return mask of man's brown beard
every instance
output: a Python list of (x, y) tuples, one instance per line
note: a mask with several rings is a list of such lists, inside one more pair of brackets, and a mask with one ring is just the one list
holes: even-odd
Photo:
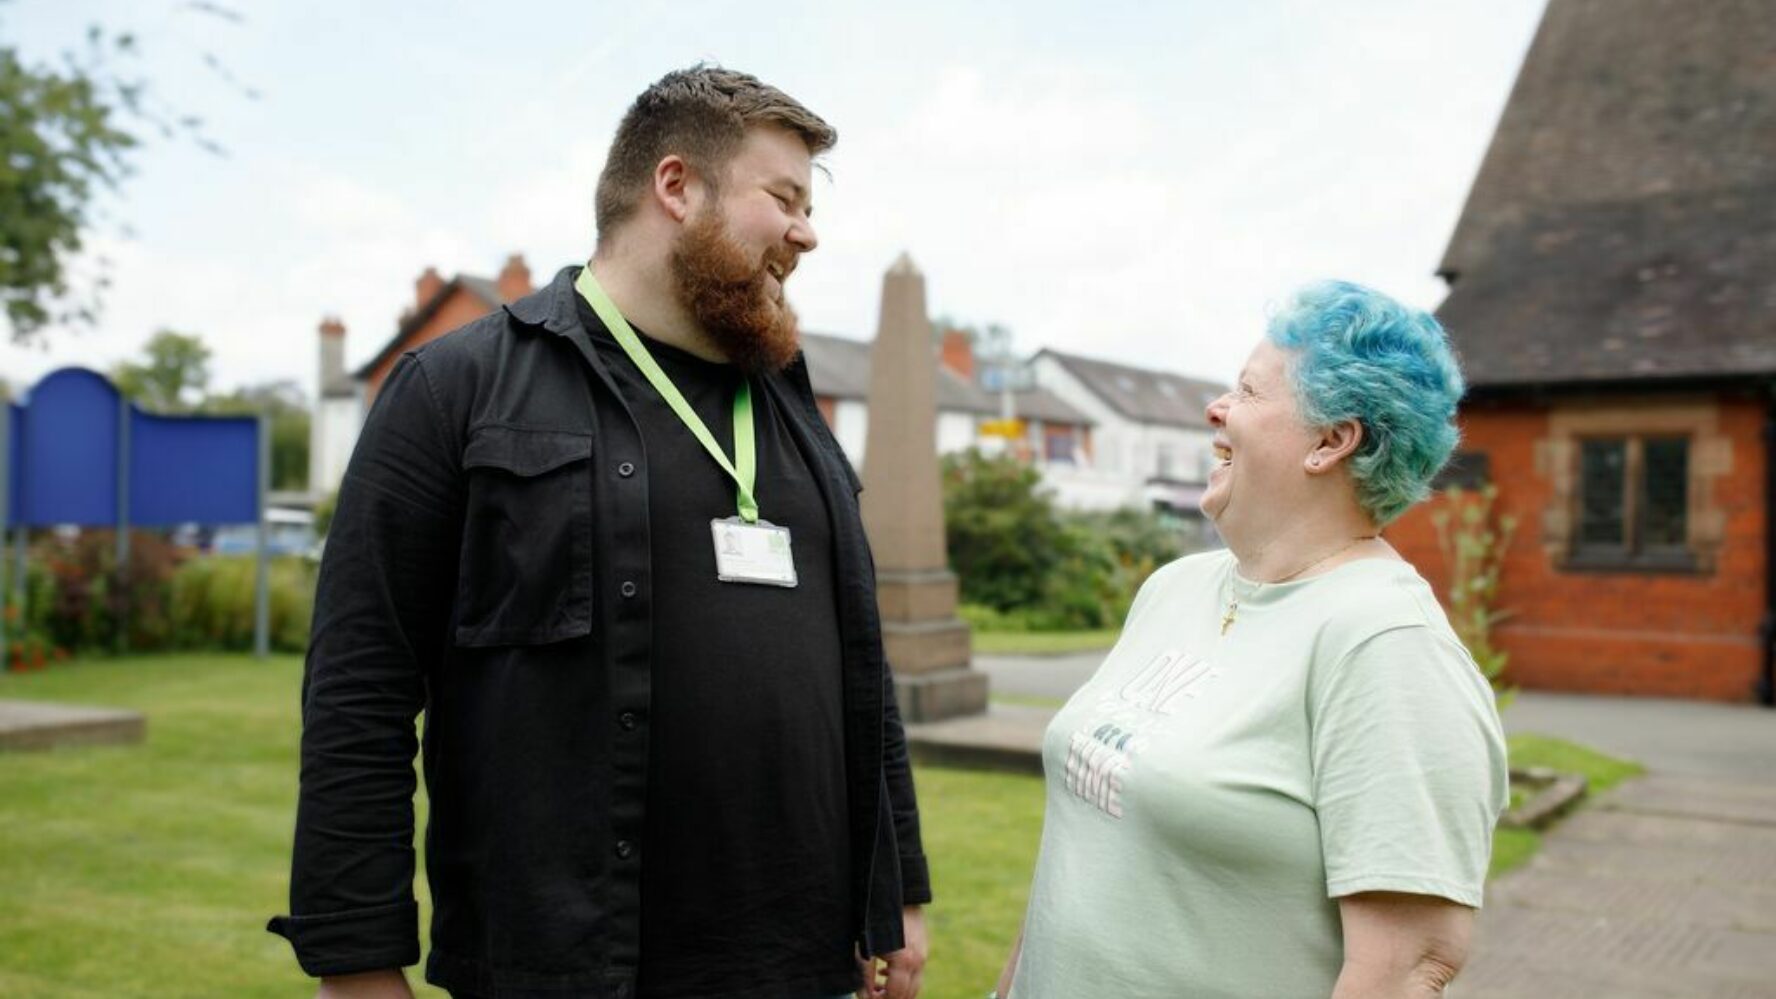
[(773, 301), (768, 296), (768, 265), (778, 263), (786, 273), (795, 264), (794, 250), (768, 250), (761, 261), (755, 263), (740, 245), (729, 237), (725, 221), (712, 203), (688, 222), (671, 254), (670, 262), (681, 300), (696, 321), (732, 362), (747, 372), (779, 371), (792, 361), (799, 347), (798, 319), (785, 301)]

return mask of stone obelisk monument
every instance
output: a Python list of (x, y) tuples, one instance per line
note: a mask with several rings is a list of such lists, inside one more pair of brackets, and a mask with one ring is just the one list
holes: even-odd
[(988, 677), (970, 667), (970, 629), (956, 614), (959, 582), (948, 567), (936, 440), (937, 360), (926, 306), (924, 278), (904, 252), (885, 275), (878, 332), (872, 349), (862, 515), (874, 554), (885, 652), (894, 672), (903, 717), (910, 722), (933, 721), (986, 710)]

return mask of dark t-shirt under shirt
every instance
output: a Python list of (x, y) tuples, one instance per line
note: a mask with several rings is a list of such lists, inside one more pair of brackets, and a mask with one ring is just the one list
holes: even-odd
[[(701, 446), (582, 300), (581, 319), (641, 429), (648, 486), (654, 623), (646, 816), (642, 841), (640, 998), (645, 999), (760, 999), (850, 992), (857, 982), (852, 947), (840, 647), (829, 518), (822, 490), (769, 394), (753, 387), (760, 519), (791, 529), (797, 588), (719, 582), (709, 521), (737, 514), (735, 482)], [(733, 460), (732, 403), (742, 375), (733, 365), (712, 363), (642, 336), (650, 352)]]

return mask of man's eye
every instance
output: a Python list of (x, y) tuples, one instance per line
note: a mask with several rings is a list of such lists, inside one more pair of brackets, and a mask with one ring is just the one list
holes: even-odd
[(790, 210), (791, 206), (790, 199), (783, 195), (773, 192), (773, 196), (781, 208), (786, 211)]

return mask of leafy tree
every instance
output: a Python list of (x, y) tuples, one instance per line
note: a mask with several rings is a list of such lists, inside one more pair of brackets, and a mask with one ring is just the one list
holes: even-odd
[[(112, 33), (97, 25), (88, 28), (83, 49), (63, 52), (59, 65), (27, 61), (13, 45), (0, 45), (0, 300), (14, 342), (34, 340), (52, 323), (92, 324), (109, 281), (107, 260), (93, 260), (94, 275), (72, 276), (70, 268), (85, 246), (84, 237), (95, 219), (95, 197), (101, 189), (115, 189), (131, 174), (131, 159), (146, 131), (186, 140), (219, 156), (224, 151), (204, 133), (202, 120), (159, 102), (136, 70), (137, 40), (131, 33)], [(190, 0), (176, 9), (236, 22), (242, 17), (217, 3)], [(225, 84), (253, 101), (259, 93), (235, 80), (212, 54), (204, 53), (205, 64)]]
[(95, 30), (89, 37), (89, 60), (70, 60), (65, 67), (27, 66), (12, 47), (0, 48), (0, 165), (0, 298), (15, 340), (26, 340), (52, 320), (78, 319), (89, 323), (94, 317), (97, 297), (71, 302), (66, 313), (53, 312), (57, 301), (69, 295), (68, 263), (80, 250), (94, 188), (114, 186), (128, 171), (126, 156), (138, 140), (119, 125), (118, 109), (138, 100), (139, 91), (129, 85), (106, 86), (95, 70), (108, 54), (127, 55), (133, 51), (133, 40), (128, 34), (111, 41)]
[(121, 362), (112, 370), (112, 380), (124, 395), (146, 408), (165, 413), (191, 412), (203, 403), (209, 385), (212, 351), (198, 336), (163, 329), (152, 337), (144, 349), (142, 362)]

